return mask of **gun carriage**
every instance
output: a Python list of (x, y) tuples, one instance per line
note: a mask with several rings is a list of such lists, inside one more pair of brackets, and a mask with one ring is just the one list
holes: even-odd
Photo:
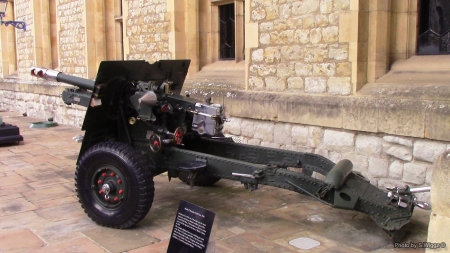
[[(90, 218), (100, 225), (116, 228), (127, 228), (133, 226), (146, 216), (151, 207), (154, 194), (153, 176), (167, 172), (168, 178), (177, 178), (192, 186), (210, 186), (223, 178), (242, 182), (247, 189), (256, 190), (259, 184), (272, 186), (308, 195), (326, 205), (342, 209), (355, 210), (366, 214), (396, 242), (403, 237), (406, 224), (410, 221), (414, 207), (429, 209), (429, 204), (416, 200), (415, 192), (429, 191), (429, 188), (391, 188), (386, 192), (370, 184), (369, 180), (353, 170), (351, 161), (345, 160), (335, 163), (319, 155), (236, 143), (222, 134), (223, 126), (226, 121), (225, 108), (208, 100), (204, 102), (180, 94), (190, 64), (190, 60), (163, 60), (150, 64), (144, 61), (105, 61), (101, 63), (95, 81), (68, 75), (54, 70), (34, 68), (30, 71), (33, 76), (77, 86), (63, 91), (62, 96), (65, 103), (86, 106), (87, 110), (82, 128), (85, 132), (76, 166), (75, 183), (77, 194), (82, 207)], [(313, 172), (324, 175), (325, 179), (321, 180), (312, 177)], [(294, 172), (287, 168), (298, 168)]]

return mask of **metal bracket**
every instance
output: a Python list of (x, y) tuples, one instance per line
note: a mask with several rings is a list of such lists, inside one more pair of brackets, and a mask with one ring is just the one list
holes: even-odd
[(22, 30), (26, 31), (26, 23), (22, 21), (3, 21), (3, 18), (6, 17), (6, 11), (8, 3), (8, 0), (0, 0), (0, 3), (4, 3), (4, 11), (2, 12), (0, 12), (0, 24), (3, 25), (7, 26), (11, 25), (18, 29), (22, 29)]

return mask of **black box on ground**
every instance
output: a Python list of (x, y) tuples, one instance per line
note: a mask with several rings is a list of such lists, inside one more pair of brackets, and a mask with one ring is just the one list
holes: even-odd
[(4, 123), (1, 123), (0, 126), (0, 144), (18, 142), (23, 141), (23, 137), (20, 134), (19, 127)]

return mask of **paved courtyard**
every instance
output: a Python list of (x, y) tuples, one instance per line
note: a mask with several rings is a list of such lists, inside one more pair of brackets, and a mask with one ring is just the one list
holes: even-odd
[[(16, 112), (0, 112), (4, 122), (18, 126), (25, 141), (17, 145), (0, 145), (0, 252), (127, 252), (131, 253), (150, 252), (166, 252), (179, 202), (185, 200), (215, 212), (215, 219), (207, 252), (286, 252), (424, 252), (424, 249), (396, 249), (386, 234), (366, 215), (357, 212), (333, 209), (316, 201), (309, 197), (285, 190), (264, 186), (250, 193), (238, 182), (222, 180), (212, 187), (191, 187), (174, 178), (170, 183), (165, 174), (155, 177), (155, 198), (150, 213), (133, 229), (117, 230), (98, 226), (85, 215), (78, 202), (74, 188), (74, 179), (75, 164), (80, 144), (72, 140), (75, 135), (83, 133), (79, 128), (61, 125), (53, 128), (41, 129), (29, 128), (30, 123), (43, 120), (23, 116)], [(426, 242), (429, 217), (429, 212), (416, 209), (404, 242)], [(306, 237), (319, 241), (321, 245), (306, 251), (289, 245), (289, 241), (300, 237)]]

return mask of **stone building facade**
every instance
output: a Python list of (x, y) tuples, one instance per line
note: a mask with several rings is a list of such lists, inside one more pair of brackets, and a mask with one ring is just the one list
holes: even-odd
[[(196, 97), (211, 96), (214, 102), (223, 103), (232, 121), (225, 126), (227, 134), (238, 136), (244, 143), (317, 153), (336, 161), (345, 158), (352, 160), (355, 169), (370, 179), (372, 183), (382, 188), (394, 185), (429, 186), (431, 182), (434, 158), (450, 148), (450, 136), (448, 132), (450, 124), (450, 89), (446, 83), (450, 59), (446, 51), (418, 56), (427, 31), (426, 25), (431, 26), (435, 23), (423, 20), (426, 5), (447, 10), (448, 6), (440, 0), (189, 0), (13, 0), (7, 12), (12, 16), (27, 23), (28, 31), (15, 30), (11, 27), (0, 27), (0, 75), (3, 79), (0, 88), (0, 107), (43, 117), (53, 116), (59, 123), (81, 125), (84, 113), (83, 108), (63, 104), (59, 97), (63, 85), (34, 80), (28, 73), (30, 67), (34, 65), (58, 69), (68, 74), (94, 79), (100, 60), (142, 59), (152, 62), (161, 59), (192, 59), (185, 91)], [(429, 193), (419, 195), (422, 200), (429, 200)]]

